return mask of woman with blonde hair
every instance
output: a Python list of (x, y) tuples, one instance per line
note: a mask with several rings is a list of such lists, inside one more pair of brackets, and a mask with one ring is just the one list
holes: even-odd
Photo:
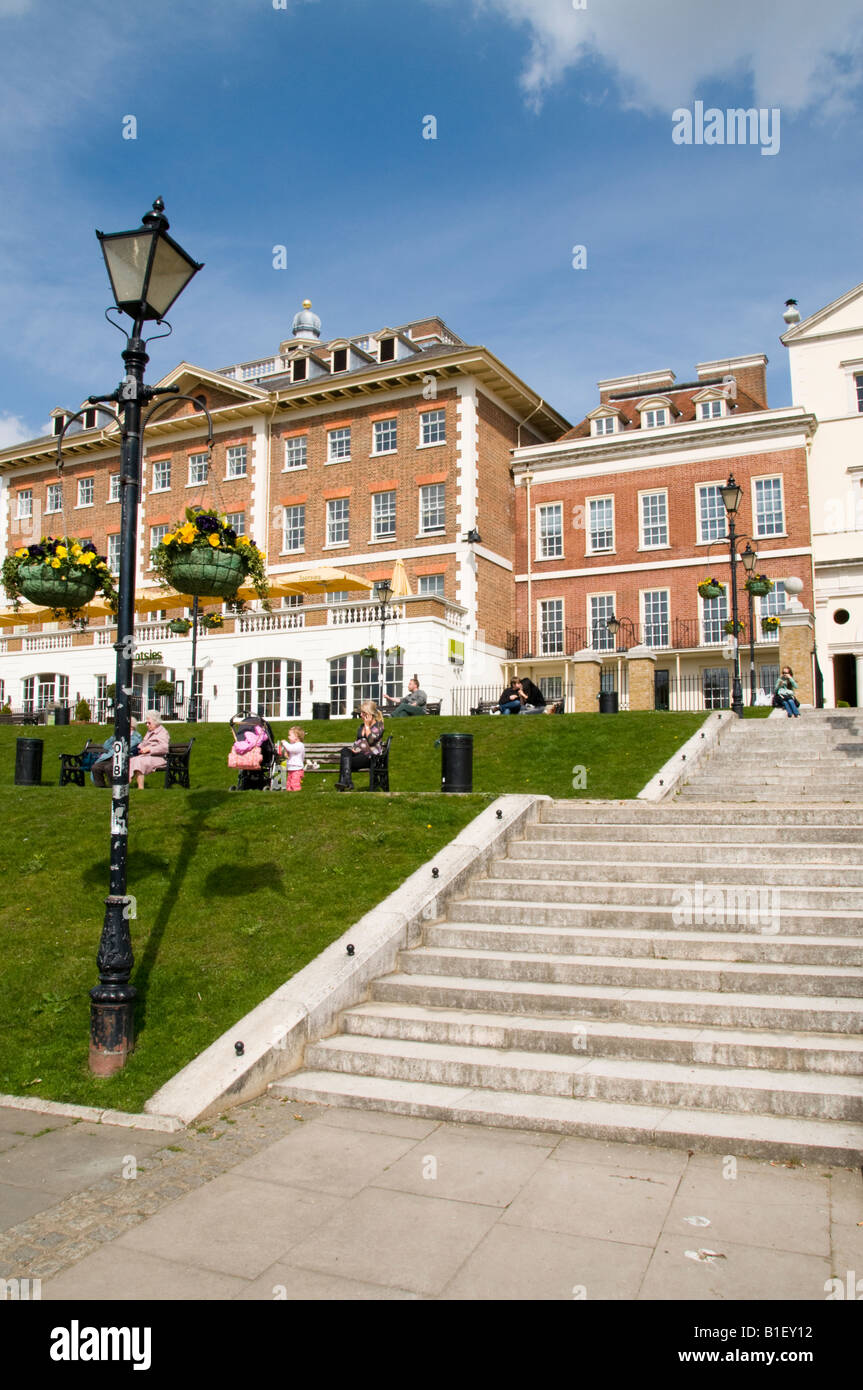
[(167, 766), (167, 756), (170, 745), (170, 737), (157, 711), (151, 710), (146, 713), (145, 719), (147, 731), (140, 743), (137, 754), (130, 761), (130, 781), (135, 776), (139, 790), (144, 788), (144, 777), (153, 771), (163, 769)]
[(372, 759), (380, 756), (383, 750), (384, 716), (373, 700), (367, 700), (360, 707), (362, 722), (358, 729), (355, 742), (350, 746), (342, 747), (340, 754), (340, 774), (335, 788), (340, 791), (354, 791), (352, 772), (363, 768), (370, 768)]

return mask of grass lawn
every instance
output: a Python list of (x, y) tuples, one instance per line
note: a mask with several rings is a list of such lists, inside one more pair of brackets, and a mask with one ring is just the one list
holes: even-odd
[[(497, 793), (532, 791), (572, 797), (573, 767), (586, 768), (585, 797), (631, 798), (675, 749), (699, 727), (704, 715), (650, 714), (548, 718), (407, 719), (392, 722), (391, 782), (396, 795), (340, 795), (331, 790), (335, 775), (309, 775), (302, 794), (229, 793), (233, 775), (225, 765), (231, 737), (223, 726), (171, 727), (174, 737), (193, 732), (192, 789), (164, 791), (156, 777), (143, 793), (132, 790), (129, 890), (137, 899), (137, 918), (131, 922), (138, 998), (136, 1051), (119, 1077), (97, 1080), (87, 1072), (89, 988), (98, 982), (95, 962), (108, 882), (108, 794), (91, 786), (58, 788), (58, 752), (81, 748), (87, 736), (105, 737), (93, 727), (0, 728), (0, 800), (6, 849), (0, 873), (0, 917), (4, 965), (0, 982), (0, 1091), (136, 1111), (176, 1071), (311, 959), (450, 839)], [(440, 796), (440, 733), (458, 730), (474, 733), (474, 796)], [(18, 736), (44, 739), (43, 787), (14, 788), (14, 743)], [(307, 737), (335, 741), (353, 736), (354, 722), (308, 723)]]

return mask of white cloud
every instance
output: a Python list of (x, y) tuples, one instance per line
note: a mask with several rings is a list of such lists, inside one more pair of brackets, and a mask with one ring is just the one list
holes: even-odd
[(6, 412), (0, 412), (0, 448), (6, 448), (16, 444), (30, 440), (38, 436), (38, 432), (27, 425), (22, 417)]
[(613, 70), (625, 103), (643, 110), (670, 110), (703, 95), (706, 82), (729, 78), (750, 82), (757, 106), (779, 106), (790, 112), (821, 105), (826, 116), (850, 110), (863, 78), (863, 37), (846, 0), (773, 0), (723, 0), (722, 5), (698, 0), (586, 0), (586, 9), (575, 8), (572, 0), (472, 0), (477, 13), (497, 12), (514, 24), (525, 26), (530, 40), (520, 81), (529, 102), (538, 107), (544, 96), (571, 68), (596, 57)]

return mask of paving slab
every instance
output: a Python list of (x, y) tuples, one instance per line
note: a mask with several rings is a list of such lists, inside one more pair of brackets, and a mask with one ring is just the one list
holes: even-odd
[(832, 1179), (823, 1175), (830, 1171), (822, 1167), (805, 1171), (777, 1167), (766, 1171), (745, 1171), (738, 1168), (735, 1177), (724, 1177), (725, 1171), (734, 1172), (730, 1168), (711, 1171), (703, 1168), (689, 1171), (682, 1177), (677, 1197), (683, 1201), (713, 1200), (725, 1204), (742, 1203), (784, 1206), (813, 1206), (826, 1211), (829, 1207)]
[(713, 1245), (717, 1240), (826, 1258), (830, 1256), (829, 1207), (826, 1202), (820, 1206), (791, 1200), (783, 1204), (734, 1198), (730, 1191), (722, 1197), (686, 1194), (677, 1196), (669, 1209), (663, 1229), (663, 1236), (686, 1232), (686, 1218), (696, 1216), (709, 1220), (710, 1227), (692, 1229), (700, 1244)]
[(343, 1197), (353, 1196), (415, 1145), (417, 1140), (393, 1135), (356, 1131), (323, 1125), (314, 1125), (295, 1132), (258, 1155), (239, 1164), (234, 1170), (235, 1175), (306, 1188)]
[(30, 1135), (70, 1126), (74, 1123), (74, 1119), (30, 1110), (23, 1110), (16, 1107), (0, 1106), (0, 1132), (9, 1132)]
[(311, 1270), (298, 1268), (283, 1262), (278, 1262), (233, 1297), (239, 1301), (419, 1301), (422, 1296), (414, 1292), (339, 1277)]
[(58, 1201), (57, 1194), (44, 1187), (36, 1188), (0, 1183), (0, 1232), (7, 1231), (26, 1221), (31, 1217), (56, 1205)]
[(439, 1297), (448, 1300), (632, 1300), (636, 1298), (652, 1255), (651, 1248), (541, 1230), (530, 1230), (498, 1223), (487, 1235)]
[(152, 1132), (117, 1130), (95, 1124), (83, 1124), (54, 1128), (47, 1133), (35, 1136), (26, 1144), (0, 1154), (0, 1184), (42, 1188), (59, 1196), (63, 1196), (96, 1182), (100, 1178), (121, 1172), (129, 1155), (140, 1161), (150, 1152), (165, 1147), (165, 1135)]
[(495, 1136), (474, 1128), (471, 1133), (454, 1132), (442, 1126), (373, 1181), (373, 1187), (385, 1188), (503, 1208), (513, 1201), (532, 1174), (538, 1169), (554, 1145), (545, 1146), (503, 1143)]
[(496, 1208), (390, 1191), (368, 1189), (359, 1194), (313, 1235), (291, 1250), (291, 1264), (359, 1281), (406, 1289), (419, 1294), (439, 1294), (496, 1221), (499, 1214)]
[(314, 1116), (322, 1124), (338, 1128), (391, 1135), (418, 1140), (423, 1138), (439, 1127), (440, 1121), (419, 1118), (381, 1111), (353, 1109), (321, 1106), (315, 1108), (316, 1112)]
[(623, 1169), (629, 1171), (656, 1172), (681, 1175), (686, 1169), (689, 1161), (686, 1151), (652, 1148), (648, 1146), (623, 1143), (607, 1142), (577, 1137), (562, 1138), (554, 1152), (555, 1160)]
[(73, 1267), (43, 1282), (42, 1295), (44, 1300), (90, 1301), (187, 1300), (221, 1300), (233, 1298), (247, 1286), (242, 1278), (186, 1264), (118, 1246), (116, 1242), (104, 1246), (81, 1260)]
[[(824, 1299), (824, 1283), (830, 1276), (829, 1261), (825, 1258), (718, 1239), (714, 1232), (708, 1229), (681, 1236), (664, 1233), (653, 1255), (639, 1295), (640, 1300), (672, 1301), (683, 1300), (714, 1301), (737, 1300), (765, 1302), (808, 1301)], [(703, 1261), (687, 1258), (686, 1251), (710, 1250), (721, 1258)]]
[(658, 1238), (678, 1185), (678, 1176), (661, 1172), (632, 1174), (602, 1166), (594, 1169), (582, 1164), (564, 1163), (549, 1157), (538, 1173), (533, 1176), (501, 1218), (501, 1222), (635, 1245), (653, 1246)]
[(196, 1192), (187, 1194), (120, 1238), (116, 1246), (131, 1251), (142, 1251), (163, 1259), (247, 1279), (254, 1278), (337, 1211), (342, 1199), (321, 1193), (302, 1191), (279, 1184), (256, 1181), (231, 1173), (220, 1176)]

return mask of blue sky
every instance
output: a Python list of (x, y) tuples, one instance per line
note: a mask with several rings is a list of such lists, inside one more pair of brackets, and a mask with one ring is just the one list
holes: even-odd
[[(120, 374), (122, 339), (101, 317), (111, 300), (94, 230), (130, 228), (160, 194), (179, 243), (206, 266), (171, 312), (174, 336), (152, 346), (149, 380), (185, 359), (213, 368), (274, 351), (304, 296), (312, 299), (326, 336), (357, 334), (436, 312), (469, 342), (486, 344), (572, 421), (596, 405), (597, 378), (669, 367), (687, 381), (697, 360), (766, 351), (772, 405), (790, 400), (785, 352), (778, 340), (784, 299), (796, 296), (804, 317), (863, 280), (858, 124), (863, 102), (863, 35), (851, 0), (652, 0), (363, 0), (210, 0), (155, 0), (128, 6), (112, 0), (0, 0), (0, 311), (0, 445), (40, 434), (52, 408), (113, 387)], [(672, 140), (672, 112), (700, 100), (707, 106), (780, 109), (780, 152), (762, 156), (759, 146), (677, 145)], [(287, 246), (288, 269), (273, 269), (273, 246)], [(571, 267), (575, 244), (587, 247), (587, 269)], [(121, 138), (126, 115), (137, 118), (137, 140)], [(437, 117), (437, 140), (421, 137), (426, 115)]]

